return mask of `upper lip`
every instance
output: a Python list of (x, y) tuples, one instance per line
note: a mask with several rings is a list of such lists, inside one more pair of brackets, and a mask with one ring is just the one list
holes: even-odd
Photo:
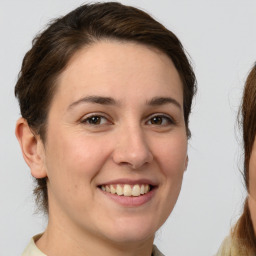
[(146, 178), (138, 179), (132, 179), (120, 178), (122, 179), (118, 179), (112, 180), (99, 184), (99, 186), (102, 185), (109, 185), (113, 184), (111, 185), (118, 184), (128, 184), (132, 185), (141, 184), (148, 184), (152, 186), (156, 186), (157, 184), (156, 182)]

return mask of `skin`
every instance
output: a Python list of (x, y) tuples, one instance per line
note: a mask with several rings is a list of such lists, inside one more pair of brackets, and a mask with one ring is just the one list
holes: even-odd
[[(134, 43), (110, 41), (102, 41), (85, 48), (76, 53), (58, 79), (58, 87), (49, 111), (46, 142), (42, 142), (38, 136), (33, 136), (25, 120), (21, 118), (17, 123), (16, 132), (26, 161), (30, 167), (32, 175), (37, 178), (48, 177), (49, 213), (49, 221), (48, 226), (42, 237), (37, 241), (37, 245), (46, 255), (112, 255), (136, 255), (147, 256), (151, 255), (154, 234), (169, 216), (179, 195), (184, 171), (187, 166), (187, 140), (183, 109), (183, 96), (182, 83), (177, 71), (169, 57), (155, 49)], [(126, 205), (114, 200), (98, 187), (103, 184), (114, 183), (118, 179), (122, 179), (123, 183), (150, 183), (154, 185), (152, 196), (141, 205)], [(98, 121), (92, 124), (92, 116)]]
[(249, 203), (249, 207), (254, 228), (254, 232), (256, 229), (256, 140), (255, 138), (254, 142), (250, 158), (249, 165), (249, 191), (250, 191), (248, 203)]

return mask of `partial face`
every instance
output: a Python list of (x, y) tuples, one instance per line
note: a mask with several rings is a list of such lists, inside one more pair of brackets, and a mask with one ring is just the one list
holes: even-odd
[(77, 230), (96, 237), (116, 242), (125, 242), (142, 241), (153, 238), (156, 231), (165, 221), (173, 209), (180, 191), (183, 175), (187, 162), (187, 139), (183, 113), (183, 99), (182, 84), (178, 74), (171, 60), (165, 55), (156, 50), (133, 43), (123, 43), (111, 41), (97, 43), (78, 52), (71, 60), (67, 68), (60, 76), (58, 82), (58, 88), (53, 100), (49, 113), (47, 135), (44, 154), (44, 167), (48, 180), (49, 206), (49, 217), (50, 223), (57, 223), (71, 233)]
[(256, 140), (255, 138), (254, 142), (250, 158), (249, 165), (249, 188), (250, 194), (256, 201)]

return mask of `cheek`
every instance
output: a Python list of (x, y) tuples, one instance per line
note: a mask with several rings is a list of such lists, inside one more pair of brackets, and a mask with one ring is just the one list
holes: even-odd
[(92, 189), (95, 185), (94, 178), (98, 173), (104, 163), (107, 156), (107, 152), (108, 148), (102, 146), (102, 139), (99, 143), (98, 139), (82, 136), (66, 136), (60, 133), (58, 137), (52, 137), (47, 151), (46, 164), (48, 175), (48, 180), (49, 202), (52, 205), (59, 205), (62, 209), (66, 208), (67, 212), (75, 208), (79, 211), (83, 211), (86, 206), (94, 196), (94, 189)]
[(161, 188), (161, 198), (162, 198), (160, 209), (159, 215), (161, 215), (161, 220), (163, 224), (173, 209), (175, 205), (180, 192), (184, 171), (186, 167), (187, 151), (187, 136), (174, 136), (171, 138), (166, 138), (166, 140), (159, 145), (158, 156), (157, 154), (158, 162), (160, 166), (160, 171), (162, 172), (163, 176)]
[(49, 149), (47, 152), (46, 162), (49, 181), (52, 189), (60, 190), (74, 195), (74, 193), (78, 195), (80, 193), (84, 194), (90, 187), (94, 185), (93, 178), (98, 174), (108, 155), (108, 148), (102, 146), (102, 140), (98, 141), (97, 139), (83, 136), (67, 136), (63, 135), (53, 138), (50, 142)]
[(256, 148), (254, 145), (253, 150), (250, 158), (249, 167), (249, 187), (250, 193), (255, 199), (256, 197)]
[(48, 154), (49, 158), (51, 158), (52, 162), (60, 166), (64, 166), (67, 171), (72, 173), (81, 171), (82, 172), (90, 171), (92, 169), (91, 166), (95, 166), (94, 170), (97, 169), (97, 166), (100, 165), (107, 155), (107, 148), (102, 146), (102, 139), (98, 139), (94, 137), (93, 138), (80, 136), (67, 136), (63, 135), (60, 139), (52, 140), (50, 148), (52, 150)]
[(178, 137), (173, 137), (169, 139), (166, 139), (160, 146), (159, 144), (159, 148), (157, 156), (158, 158), (165, 176), (178, 177), (182, 177), (183, 173), (186, 168), (187, 150), (187, 140), (186, 136), (176, 136)]
[(163, 183), (163, 189), (164, 193), (163, 194), (165, 205), (164, 205), (166, 216), (168, 216), (173, 208), (177, 200), (181, 188), (183, 177), (184, 172), (186, 168), (187, 158), (187, 139), (186, 135), (182, 136), (174, 136), (168, 140), (166, 139), (165, 143), (162, 145), (160, 154), (159, 155), (161, 169), (164, 178)]

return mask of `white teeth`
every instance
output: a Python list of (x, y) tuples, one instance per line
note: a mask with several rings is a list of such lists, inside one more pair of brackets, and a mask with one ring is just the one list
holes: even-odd
[(110, 184), (112, 185), (105, 185), (107, 186), (102, 185), (101, 188), (102, 190), (112, 194), (116, 194), (120, 196), (132, 196), (137, 197), (144, 194), (148, 193), (150, 190), (150, 186), (147, 184), (138, 185), (140, 184), (131, 185), (127, 184), (122, 185), (120, 184), (114, 185)]
[(110, 185), (110, 192), (113, 194), (115, 194), (116, 191), (113, 185)]
[(145, 193), (145, 186), (143, 184), (140, 189), (140, 193), (143, 194)]
[(130, 185), (125, 184), (123, 190), (124, 197), (125, 196), (131, 196), (132, 194), (132, 189)]
[(119, 195), (123, 195), (123, 191), (122, 187), (118, 184), (116, 188), (116, 193)]
[(132, 196), (139, 196), (140, 194), (140, 189), (139, 185), (134, 185), (132, 191)]

